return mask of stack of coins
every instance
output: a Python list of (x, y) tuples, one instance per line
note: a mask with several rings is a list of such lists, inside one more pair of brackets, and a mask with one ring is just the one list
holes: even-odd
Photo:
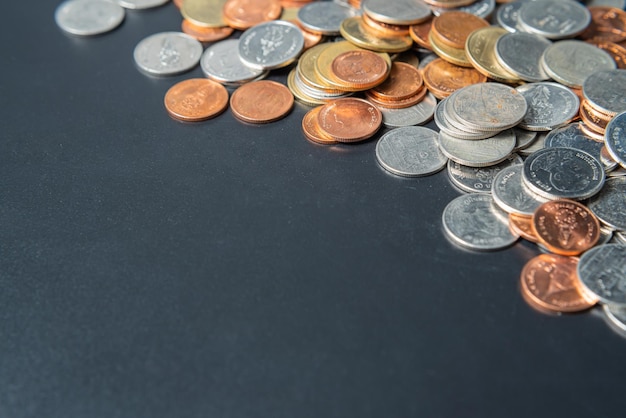
[(468, 36), (475, 30), (490, 26), (487, 21), (479, 17), (469, 13), (460, 11), (452, 11), (436, 17), (432, 20), (432, 24), (428, 39), (432, 49), (439, 57), (453, 64), (464, 67), (473, 67), (465, 52), (465, 46)]
[(365, 93), (367, 99), (373, 103), (380, 107), (395, 109), (401, 109), (416, 105), (425, 97), (427, 90), (424, 85), (422, 76), (417, 68), (409, 64), (401, 62), (394, 62), (391, 67), (390, 76), (381, 84)]
[(592, 6), (588, 8), (591, 14), (591, 22), (587, 29), (580, 35), (580, 38), (595, 45), (610, 54), (616, 62), (618, 68), (622, 69), (626, 69), (626, 12), (615, 7), (601, 6)]
[(580, 117), (585, 122), (584, 129), (586, 134), (595, 139), (601, 141), (605, 139), (606, 128), (614, 116), (618, 113), (626, 111), (626, 101), (622, 92), (626, 91), (626, 70), (620, 69), (599, 71), (592, 74), (585, 79), (582, 86), (583, 98), (580, 108)]

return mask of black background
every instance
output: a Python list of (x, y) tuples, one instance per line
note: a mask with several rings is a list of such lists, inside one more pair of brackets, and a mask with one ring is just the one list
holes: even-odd
[[(54, 23), (55, 2), (10, 1), (3, 5), (0, 112), (0, 417), (342, 417), (513, 417), (546, 416), (593, 417), (623, 416), (625, 409), (626, 341), (607, 327), (598, 310), (577, 315), (548, 316), (527, 307), (519, 292), (519, 271), (538, 250), (525, 242), (498, 253), (473, 253), (456, 248), (443, 235), (440, 218), (445, 205), (460, 193), (450, 185), (445, 170), (428, 178), (404, 179), (388, 174), (375, 163), (375, 139), (358, 145), (324, 147), (307, 142), (301, 132), (301, 118), (309, 108), (298, 103), (285, 119), (262, 127), (236, 122), (229, 110), (214, 120), (187, 125), (168, 118), (162, 103), (166, 90), (179, 80), (203, 76), (199, 68), (174, 78), (150, 79), (135, 68), (132, 55), (136, 43), (152, 33), (180, 29), (181, 16), (173, 4), (146, 11), (129, 11), (123, 24), (113, 32), (92, 39), (67, 36)], [(272, 71), (271, 79), (284, 81), (288, 70)]]

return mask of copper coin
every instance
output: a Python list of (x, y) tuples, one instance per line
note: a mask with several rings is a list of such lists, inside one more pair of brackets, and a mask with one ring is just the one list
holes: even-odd
[(365, 93), (367, 100), (381, 107), (392, 109), (400, 109), (410, 107), (417, 104), (421, 102), (428, 92), (428, 90), (423, 86), (416, 94), (407, 98), (402, 99), (398, 100), (390, 100), (382, 99), (378, 97), (371, 95), (370, 91)]
[(580, 106), (579, 114), (583, 122), (588, 125), (593, 127), (594, 130), (601, 131), (605, 131), (607, 125), (610, 120), (609, 116), (608, 120), (598, 115), (598, 113), (594, 111), (587, 101), (583, 99)]
[(591, 22), (586, 30), (579, 36), (583, 39), (590, 39), (605, 42), (620, 42), (626, 40), (626, 12), (616, 8), (604, 6), (593, 6), (588, 8), (591, 14)]
[(532, 217), (532, 224), (533, 230), (539, 242), (552, 252), (561, 255), (572, 256), (580, 254), (595, 245), (600, 237), (600, 227), (599, 222), (593, 213), (585, 206), (578, 202), (565, 199), (560, 199), (544, 203), (537, 208)]
[(227, 38), (233, 33), (234, 29), (230, 27), (205, 27), (196, 25), (187, 19), (183, 19), (182, 24), (182, 32), (186, 33), (201, 42), (213, 42)]
[(362, 19), (363, 23), (369, 28), (375, 31), (380, 33), (384, 36), (396, 36), (403, 37), (409, 35), (409, 30), (408, 26), (400, 25), (395, 25), (378, 21), (374, 19), (365, 13), (362, 13)]
[(269, 80), (261, 80), (241, 85), (232, 95), (230, 101), (230, 105), (234, 116), (243, 121), (251, 123), (269, 123), (280, 119), (287, 115), (293, 107), (294, 97), (287, 87), (277, 82)]
[(532, 229), (532, 216), (513, 213), (509, 213), (509, 228), (514, 235), (518, 235), (527, 240), (535, 243), (539, 241), (538, 240)]
[(304, 37), (304, 44), (303, 51), (308, 49), (320, 43), (323, 38), (323, 35), (311, 32), (305, 29), (297, 19), (292, 19), (288, 21), (297, 26), (301, 31)]
[(429, 50), (432, 50), (432, 47), (428, 39), (432, 24), (432, 18), (424, 22), (414, 25), (410, 26), (409, 30), (409, 34), (412, 39), (420, 46)]
[(368, 89), (384, 81), (387, 76), (389, 69), (387, 63), (382, 57), (375, 53), (367, 50), (353, 50), (342, 53), (332, 60), (330, 70), (330, 74), (334, 81), (339, 84), (348, 88), (361, 89)]
[(577, 273), (578, 258), (561, 256), (552, 254), (542, 254), (528, 261), (521, 273), (521, 286), (522, 290), (530, 300), (539, 307), (552, 312), (576, 312), (588, 309), (595, 305), (598, 301), (590, 299), (586, 294), (582, 292)]
[(487, 77), (477, 71), (473, 68), (461, 67), (450, 63), (440, 58), (437, 58), (431, 62), (424, 68), (423, 73), (424, 83), (433, 94), (440, 99), (447, 97), (457, 90), (472, 84), (482, 83), (487, 81)]
[(370, 90), (370, 94), (381, 99), (396, 100), (401, 100), (415, 95), (423, 86), (423, 79), (418, 69), (412, 65), (401, 62), (394, 62), (388, 77), (384, 82)]
[(467, 38), (471, 32), (477, 29), (489, 26), (487, 21), (477, 16), (470, 13), (459, 11), (450, 11), (434, 18), (432, 25), (432, 33), (436, 36), (438, 41), (453, 48), (464, 49)]
[(302, 123), (303, 131), (307, 139), (313, 142), (326, 145), (337, 144), (338, 142), (321, 130), (319, 123), (318, 116), (322, 108), (323, 107), (319, 106), (314, 108), (307, 112), (303, 118)]
[(245, 30), (253, 26), (264, 22), (278, 19), (281, 15), (282, 9), (280, 2), (277, 0), (227, 0), (223, 8), (223, 19), (228, 25), (236, 29)]
[(323, 132), (324, 132), (335, 140), (341, 142), (354, 142), (364, 140), (374, 135), (378, 130), (382, 123), (382, 114), (375, 106), (365, 100), (356, 98), (344, 98), (333, 100), (322, 107), (318, 116), (318, 121)]
[(626, 47), (620, 45), (616, 43), (601, 41), (593, 40), (589, 42), (610, 54), (616, 63), (618, 69), (626, 69)]
[(585, 124), (587, 123), (582, 123), (579, 125), (581, 130), (584, 134), (597, 141), (600, 142), (604, 141), (604, 132), (602, 131), (596, 130), (596, 129), (593, 125)]
[(179, 120), (192, 122), (206, 120), (218, 115), (228, 106), (228, 93), (223, 85), (207, 79), (189, 79), (180, 82), (171, 87), (167, 92), (164, 99), (164, 103), (167, 111), (174, 118)]

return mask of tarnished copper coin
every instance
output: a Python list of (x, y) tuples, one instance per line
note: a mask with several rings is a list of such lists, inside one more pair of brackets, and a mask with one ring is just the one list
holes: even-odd
[(234, 29), (230, 27), (206, 27), (197, 25), (186, 19), (183, 19), (181, 27), (183, 32), (193, 37), (201, 42), (213, 42), (227, 38), (233, 33)]
[(587, 28), (580, 36), (583, 39), (591, 39), (604, 42), (621, 42), (626, 40), (626, 12), (617, 8), (605, 6), (593, 6), (588, 8), (591, 15), (591, 22)]
[(450, 63), (440, 58), (437, 58), (428, 64), (423, 71), (424, 83), (433, 94), (436, 97), (440, 99), (447, 97), (457, 90), (472, 84), (482, 83), (487, 81), (487, 77), (477, 71), (473, 68), (461, 67)]
[(321, 130), (319, 123), (318, 116), (322, 108), (323, 107), (319, 106), (314, 108), (307, 112), (303, 118), (302, 123), (302, 128), (306, 138), (313, 142), (326, 145), (330, 145), (338, 143), (330, 136)]
[(232, 95), (230, 101), (231, 110), (236, 118), (249, 123), (269, 123), (280, 119), (287, 115), (293, 107), (294, 99), (293, 95), (287, 87), (277, 82), (269, 80), (261, 80), (241, 85)]
[(282, 11), (282, 6), (278, 0), (227, 0), (223, 8), (222, 19), (230, 26), (236, 29), (245, 30), (260, 23), (278, 19)]
[(620, 45), (616, 43), (601, 41), (593, 40), (589, 42), (608, 53), (613, 59), (616, 63), (617, 69), (626, 69), (626, 47)]
[(470, 13), (459, 11), (450, 11), (434, 18), (432, 25), (432, 32), (440, 42), (453, 48), (464, 49), (466, 41), (471, 32), (477, 29), (489, 26), (487, 21), (477, 16)]
[(386, 80), (382, 83), (370, 90), (370, 94), (380, 99), (395, 100), (401, 100), (415, 95), (423, 86), (423, 79), (418, 69), (410, 64), (395, 61), (392, 65), (391, 70)]
[(228, 93), (224, 86), (208, 79), (189, 79), (180, 82), (171, 87), (167, 92), (164, 99), (165, 108), (172, 117), (179, 120), (192, 122), (206, 120), (218, 115), (228, 106)]
[(576, 312), (588, 309), (596, 304), (598, 300), (592, 300), (587, 294), (582, 292), (577, 273), (578, 258), (561, 256), (552, 254), (542, 254), (528, 261), (521, 273), (521, 287), (529, 301), (542, 309), (553, 312)]
[(333, 60), (330, 69), (330, 74), (334, 81), (343, 87), (347, 90), (363, 90), (371, 88), (383, 82), (386, 78), (389, 72), (389, 68), (386, 61), (378, 54), (367, 50), (352, 50), (340, 54)]
[(509, 213), (509, 228), (514, 235), (518, 235), (527, 240), (535, 243), (539, 241), (532, 228), (532, 216), (513, 213)]
[(432, 18), (421, 23), (414, 25), (410, 26), (409, 30), (409, 34), (413, 41), (423, 48), (430, 50), (432, 50), (432, 47), (429, 41), (429, 34), (431, 29), (432, 23)]
[(561, 255), (572, 256), (580, 254), (595, 245), (600, 237), (600, 227), (599, 222), (593, 213), (585, 206), (575, 201), (564, 199), (560, 199), (544, 203), (535, 210), (532, 219), (532, 226), (539, 242), (552, 252)]
[(382, 123), (382, 114), (377, 108), (366, 100), (355, 98), (341, 98), (328, 103), (322, 107), (318, 116), (318, 121), (323, 132), (338, 142), (355, 142), (367, 139), (374, 135), (378, 130)]

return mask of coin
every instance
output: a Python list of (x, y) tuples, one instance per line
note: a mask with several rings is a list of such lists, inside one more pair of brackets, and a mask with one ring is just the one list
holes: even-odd
[(432, 19), (430, 18), (423, 22), (415, 25), (410, 26), (409, 30), (409, 34), (412, 39), (420, 46), (429, 50), (433, 50), (428, 40), (428, 36), (430, 32), (432, 24)]
[(565, 147), (578, 149), (587, 152), (599, 161), (602, 162), (601, 153), (602, 153), (603, 143), (595, 141), (588, 137), (581, 129), (581, 123), (573, 123), (553, 130), (546, 135), (545, 144), (546, 147)]
[(608, 53), (615, 62), (618, 69), (626, 69), (626, 48), (618, 44), (610, 42), (593, 40), (591, 41), (587, 41), (604, 51)]
[(591, 15), (587, 8), (575, 1), (571, 0), (538, 0), (527, 2), (521, 7), (518, 16), (520, 24), (526, 31), (541, 35), (549, 39), (559, 39), (572, 37), (582, 32), (589, 24), (591, 20)]
[(556, 42), (545, 49), (542, 58), (542, 62), (543, 68), (548, 75), (558, 82), (567, 86), (577, 88), (581, 87), (585, 79), (590, 75), (601, 70), (611, 70), (616, 68), (616, 63), (608, 53), (593, 45), (582, 41), (574, 40), (565, 40)]
[(522, 128), (535, 131), (549, 131), (568, 123), (578, 114), (579, 104), (579, 98), (569, 89), (560, 84), (549, 82), (523, 84), (515, 89), (522, 94), (526, 100), (528, 105), (528, 110), (519, 125)]
[(148, 36), (138, 43), (134, 50), (134, 59), (136, 64), (140, 70), (149, 75), (156, 76), (168, 76), (182, 73), (190, 70), (197, 65), (203, 52), (203, 48), (200, 42), (188, 35), (178, 32), (163, 32)]
[(243, 63), (255, 69), (264, 70), (269, 70), (283, 67), (295, 61), (298, 56), (301, 52), (304, 46), (304, 38), (300, 29), (294, 24), (284, 21), (273, 21), (257, 24), (244, 32), (239, 39), (239, 55)]
[(539, 196), (533, 193), (524, 186), (522, 179), (522, 173), (523, 167), (520, 163), (502, 169), (495, 177), (492, 188), (491, 188), (494, 201), (498, 207), (508, 213), (514, 213), (529, 216), (531, 216), (540, 205), (546, 202), (546, 199)]
[(408, 98), (418, 93), (423, 86), (423, 78), (418, 70), (412, 65), (400, 62), (394, 62), (391, 67), (389, 74), (385, 81), (377, 86), (371, 89), (370, 93), (376, 97), (389, 100), (400, 100)]
[(111, 31), (121, 24), (125, 16), (125, 12), (123, 8), (118, 5), (106, 0), (67, 0), (59, 5), (55, 11), (55, 20), (58, 26), (64, 31), (70, 34), (80, 36), (90, 36), (100, 34)]
[(186, 19), (183, 19), (181, 26), (182, 31), (201, 42), (215, 42), (226, 38), (230, 36), (235, 29), (228, 27), (209, 27), (199, 26)]
[(367, 50), (354, 50), (345, 52), (339, 55), (332, 61), (330, 74), (336, 84), (341, 85), (341, 90), (352, 91), (367, 90), (385, 81), (389, 72), (389, 68), (385, 60), (375, 53)]
[(583, 254), (580, 259), (577, 270), (579, 278), (586, 291), (598, 298), (601, 303), (622, 307), (626, 306), (626, 262), (626, 245), (614, 244), (605, 244), (591, 249)]
[(439, 171), (445, 166), (447, 159), (439, 150), (436, 132), (428, 128), (415, 126), (408, 126), (391, 130), (383, 135), (377, 143), (376, 148), (376, 157), (379, 164), (385, 169), (395, 175), (406, 177), (422, 177)]
[(626, 111), (626, 97), (623, 93), (626, 89), (626, 70), (615, 69), (617, 70), (608, 70), (598, 71), (587, 77), (583, 83), (583, 95), (594, 108), (611, 116), (613, 116), (618, 113)]
[(293, 106), (294, 100), (293, 96), (287, 87), (277, 82), (268, 80), (261, 80), (245, 84), (238, 88), (231, 96), (230, 103), (231, 111), (235, 117), (245, 122), (254, 123), (269, 123), (280, 119), (286, 116), (291, 110)]
[(498, 173), (502, 170), (513, 165), (520, 165), (524, 161), (516, 154), (512, 154), (503, 161), (494, 165), (482, 167), (472, 167), (461, 164), (452, 160), (448, 160), (448, 174), (452, 183), (462, 191), (472, 193), (488, 193), (492, 192), (492, 188), (493, 182)]
[(419, 125), (428, 122), (433, 116), (437, 104), (436, 99), (431, 93), (427, 93), (424, 99), (423, 99), (417, 104), (405, 108), (397, 109), (393, 109), (382, 107), (378, 107), (382, 115), (384, 125), (391, 128), (404, 126)]
[(532, 216), (525, 215), (513, 213), (509, 213), (509, 228), (513, 235), (518, 235), (524, 239), (531, 242), (536, 243), (538, 240), (532, 229)]
[(524, 129), (522, 129), (517, 126), (513, 128), (516, 136), (516, 145), (514, 151), (518, 151), (523, 150), (529, 147), (536, 140), (537, 136), (537, 132), (533, 131), (529, 131)]
[(476, 70), (488, 77), (496, 81), (508, 83), (514, 83), (519, 81), (518, 77), (504, 68), (497, 60), (495, 50), (495, 46), (498, 39), (503, 35), (507, 33), (504, 29), (492, 26), (478, 29), (474, 31), (468, 36), (465, 49), (467, 57)]
[(471, 167), (483, 167), (493, 165), (505, 160), (512, 152), (516, 142), (514, 134), (512, 130), (505, 130), (492, 137), (484, 139), (472, 141), (453, 137), (444, 132), (440, 132), (439, 138), (441, 151), (449, 158), (463, 165)]
[(392, 37), (397, 36), (405, 36), (409, 35), (409, 27), (405, 25), (394, 25), (378, 21), (366, 14), (361, 14), (362, 22), (367, 28), (372, 30), (374, 33), (378, 33), (382, 36), (388, 36)]
[(262, 70), (257, 70), (243, 64), (238, 54), (232, 52), (238, 50), (239, 39), (227, 39), (220, 42), (215, 43), (207, 48), (204, 52), (201, 58), (200, 63), (202, 70), (206, 77), (226, 85), (235, 86), (264, 77), (268, 73)]
[(462, 88), (474, 84), (486, 82), (486, 77), (474, 69), (461, 67), (449, 63), (443, 59), (437, 58), (426, 65), (423, 71), (424, 82), (427, 87), (437, 98), (442, 99), (449, 96), (454, 92)]
[(577, 312), (588, 309), (595, 305), (598, 300), (590, 300), (581, 290), (577, 275), (578, 258), (549, 254), (541, 254), (528, 261), (521, 272), (521, 289), (532, 302), (542, 308), (552, 312)]
[(307, 112), (303, 118), (302, 123), (302, 128), (306, 138), (313, 142), (320, 144), (327, 145), (337, 144), (338, 142), (328, 135), (321, 130), (319, 125), (318, 118), (319, 113), (323, 107), (318, 107), (314, 108)]
[(617, 230), (626, 231), (626, 177), (618, 177), (605, 180), (605, 184), (601, 191), (588, 202), (588, 207), (603, 224)]
[(431, 10), (420, 0), (395, 0), (391, 2), (387, 0), (363, 0), (361, 6), (364, 13), (381, 22), (398, 25), (412, 25), (417, 24), (427, 19), (431, 16)]
[(411, 48), (413, 42), (409, 36), (395, 37), (388, 36), (384, 37), (378, 35), (370, 31), (366, 30), (360, 17), (352, 17), (343, 20), (340, 27), (340, 32), (343, 37), (350, 42), (359, 47), (379, 52), (384, 52), (393, 53), (406, 51)]
[(132, 9), (143, 9), (152, 8), (156, 7), (161, 6), (168, 2), (170, 0), (116, 0), (119, 5), (125, 8)]
[(365, 100), (356, 98), (343, 98), (334, 100), (323, 106), (318, 116), (318, 120), (323, 131), (335, 140), (341, 142), (355, 142), (367, 139), (374, 135), (378, 130), (382, 124), (382, 116), (380, 111), (374, 106)]
[(446, 111), (446, 108), (449, 98), (444, 98), (437, 106), (435, 110), (434, 117), (435, 122), (441, 131), (455, 138), (473, 140), (484, 139), (493, 136), (495, 132), (486, 132), (482, 131), (476, 132), (472, 132), (461, 129), (452, 124)]
[(447, 45), (441, 42), (440, 41), (432, 30), (431, 31), (428, 36), (429, 45), (430, 44), (432, 49), (438, 56), (447, 61), (455, 65), (473, 68), (471, 63), (468, 59), (466, 53), (464, 49), (454, 48)]
[(456, 244), (469, 249), (483, 251), (497, 250), (511, 245), (518, 239), (510, 231), (503, 215), (496, 212), (500, 210), (494, 207), (491, 195), (487, 194), (468, 194), (457, 197), (449, 203), (444, 210), (442, 216), (443, 227), (447, 236)]
[(206, 120), (216, 116), (223, 112), (226, 108), (228, 103), (228, 93), (222, 85), (213, 81), (206, 79), (201, 79), (195, 78), (182, 81), (171, 87), (167, 92), (164, 99), (164, 103), (167, 111), (173, 118), (184, 121), (193, 122)]
[(541, 65), (541, 58), (544, 52), (552, 43), (541, 36), (528, 33), (517, 32), (515, 33), (507, 33), (498, 38), (495, 45), (495, 55), (499, 64), (509, 72), (513, 74), (520, 79), (530, 82), (536, 82), (546, 80), (550, 78)]
[(488, 27), (489, 23), (485, 20), (479, 17), (469, 13), (460, 11), (450, 11), (434, 18), (431, 29), (437, 40), (444, 44), (453, 48), (463, 49), (469, 35), (474, 31), (481, 28)]
[[(478, 0), (471, 2), (467, 2), (463, 0), (454, 1), (457, 5), (453, 6), (457, 11), (461, 11), (469, 13), (485, 19), (492, 15), (495, 8), (495, 0)], [(450, 11), (450, 9), (445, 7), (431, 7), (432, 12), (437, 16)], [(433, 3), (437, 0), (426, 0)], [(465, 6), (461, 4), (465, 2)], [(447, 3), (451, 4), (453, 3), (449, 2)]]
[(603, 311), (607, 320), (611, 326), (615, 328), (620, 334), (624, 335), (626, 332), (626, 307), (615, 306), (607, 304), (603, 305)]
[(326, 35), (339, 35), (341, 22), (346, 18), (355, 16), (356, 12), (353, 9), (334, 2), (312, 2), (300, 8), (297, 15), (299, 21), (305, 29), (315, 33)]
[(626, 40), (626, 12), (621, 8), (602, 6), (593, 6), (588, 8), (591, 15), (591, 22), (587, 29), (579, 36), (583, 39), (593, 39), (594, 41), (613, 42), (620, 42)]
[(262, 23), (272, 21), (280, 17), (282, 10), (281, 3), (277, 0), (226, 0), (222, 10), (222, 18), (228, 25), (236, 29), (242, 30), (246, 30)]
[(605, 141), (607, 149), (613, 159), (619, 163), (622, 167), (626, 168), (626, 111), (616, 115), (607, 126), (605, 136)]
[(222, 17), (222, 10), (227, 0), (184, 0), (180, 8), (181, 15), (186, 19), (199, 26), (210, 27), (224, 27), (226, 24)]
[(524, 4), (525, 0), (515, 1), (503, 4), (498, 8), (496, 15), (496, 20), (499, 25), (504, 29), (509, 32), (516, 32), (520, 30), (519, 20), (518, 19), (519, 11), (523, 4)]

